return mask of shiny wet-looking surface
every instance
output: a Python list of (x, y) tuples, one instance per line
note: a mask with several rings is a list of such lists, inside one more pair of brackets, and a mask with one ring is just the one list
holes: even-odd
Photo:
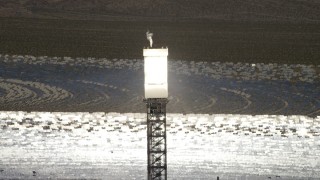
[[(300, 115), (306, 115), (314, 117), (320, 114), (320, 67), (312, 65), (249, 64), (211, 62), (197, 62), (177, 61), (171, 60), (169, 64), (169, 101), (167, 111), (173, 113), (203, 113), (214, 114), (218, 113), (257, 114)], [(145, 112), (145, 107), (142, 102), (143, 96), (143, 61), (135, 59), (117, 59), (109, 60), (104, 58), (100, 59), (88, 58), (61, 58), (18, 56), (0, 56), (0, 110), (47, 111), (57, 111), (120, 112)]]

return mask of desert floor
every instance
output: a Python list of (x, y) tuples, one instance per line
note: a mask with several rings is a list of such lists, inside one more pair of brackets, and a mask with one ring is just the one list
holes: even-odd
[[(319, 66), (299, 64), (229, 63), (217, 62), (169, 60), (169, 102), (167, 107), (168, 137), (168, 179), (214, 179), (218, 176), (222, 179), (260, 180), (269, 179), (319, 179), (320, 166), (319, 125), (320, 104), (319, 99)], [(0, 119), (0, 178), (41, 179), (45, 178), (120, 179), (146, 179), (146, 127), (145, 106), (143, 102), (143, 61), (138, 59), (76, 58), (64, 57), (1, 55), (0, 60)]]

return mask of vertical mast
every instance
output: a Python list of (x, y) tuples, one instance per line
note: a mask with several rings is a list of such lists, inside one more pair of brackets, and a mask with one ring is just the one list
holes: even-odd
[(166, 126), (166, 105), (168, 101), (164, 97), (159, 99), (148, 99), (144, 101), (147, 105), (147, 141), (148, 163), (148, 180), (167, 180), (167, 161)]

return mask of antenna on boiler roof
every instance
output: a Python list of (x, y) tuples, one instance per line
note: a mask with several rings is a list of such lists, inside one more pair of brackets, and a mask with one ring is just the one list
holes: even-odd
[(146, 33), (147, 40), (150, 42), (150, 46), (152, 49), (153, 42), (152, 37), (153, 35), (154, 34), (149, 32), (149, 29)]

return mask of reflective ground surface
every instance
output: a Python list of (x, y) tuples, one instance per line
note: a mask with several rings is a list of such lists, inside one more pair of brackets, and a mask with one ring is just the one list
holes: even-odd
[[(214, 179), (218, 176), (222, 179), (313, 179), (319, 179), (320, 165), (319, 123), (320, 103), (319, 66), (272, 64), (252, 64), (209, 62), (190, 62), (178, 60), (169, 60), (169, 77), (168, 132), (168, 179)], [(146, 141), (145, 106), (142, 101), (143, 97), (143, 61), (135, 59), (56, 58), (52, 57), (12, 56), (0, 55), (0, 62), (0, 139), (0, 179), (13, 178), (29, 179), (34, 178), (68, 178), (137, 179), (146, 179)], [(92, 113), (92, 112), (118, 112), (116, 113)], [(41, 114), (30, 111), (43, 111)]]
[[(168, 112), (175, 113), (205, 113), (209, 114), (216, 113), (299, 115), (306, 115), (314, 117), (320, 114), (320, 67), (311, 65), (252, 64), (209, 62), (193, 62), (169, 60), (169, 97)], [(143, 87), (143, 61), (134, 59), (116, 59), (110, 60), (103, 58), (99, 59), (87, 58), (60, 58), (17, 56), (2, 56), (0, 58), (0, 110), (47, 111), (126, 112), (145, 112), (145, 107), (142, 101), (144, 92)]]
[[(218, 176), (222, 179), (255, 180), (276, 179), (299, 180), (315, 180), (320, 178), (320, 123), (320, 118), (310, 118), (303, 116), (286, 116), (264, 115), (257, 116), (245, 115), (223, 114), (210, 115), (202, 114), (167, 114), (168, 166), (168, 179), (214, 179)], [(12, 178), (31, 179), (57, 178), (100, 179), (146, 179), (147, 170), (146, 131), (145, 114), (133, 113), (72, 113), (0, 112), (0, 153), (0, 179)]]

